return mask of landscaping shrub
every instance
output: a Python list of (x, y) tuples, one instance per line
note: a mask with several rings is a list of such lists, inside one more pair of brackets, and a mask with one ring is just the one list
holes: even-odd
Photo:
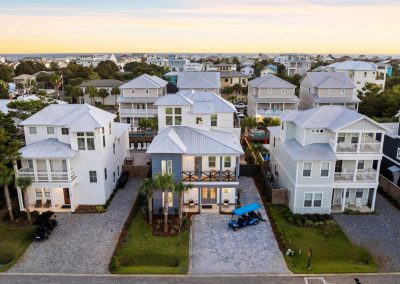
[(96, 208), (96, 212), (99, 213), (103, 213), (107, 210), (103, 207), (105, 206), (100, 205), (97, 205)]

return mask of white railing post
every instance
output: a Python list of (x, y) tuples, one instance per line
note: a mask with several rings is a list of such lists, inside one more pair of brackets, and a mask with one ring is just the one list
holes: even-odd
[(358, 170), (357, 171), (358, 165), (358, 160), (355, 160), (355, 167), (353, 181), (355, 182), (357, 178), (357, 174)]
[(360, 151), (360, 147), (362, 142), (361, 143), (362, 134), (360, 131), (358, 138), (357, 149), (357, 153), (361, 152)]
[(341, 207), (341, 211), (344, 212), (346, 199), (347, 189), (348, 188), (344, 188), (342, 202)]
[(34, 159), (32, 160), (33, 168), (34, 179), (37, 183), (38, 181), (37, 166), (37, 164), (36, 159)]
[(72, 178), (72, 174), (71, 169), (70, 159), (68, 159), (66, 160), (67, 168), (67, 178), (68, 182), (71, 182)]
[(46, 165), (48, 180), (50, 182), (52, 181), (52, 177), (51, 174), (52, 176), (51, 169), (50, 160), (48, 159), (44, 160), (46, 161)]

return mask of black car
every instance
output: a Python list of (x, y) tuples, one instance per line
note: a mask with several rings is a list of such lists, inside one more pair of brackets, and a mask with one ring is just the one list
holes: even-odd
[(40, 240), (48, 239), (52, 231), (52, 230), (43, 224), (42, 224), (37, 227), (34, 235), (34, 239), (39, 241)]
[(127, 182), (129, 177), (129, 173), (127, 172), (123, 172), (119, 178), (117, 184), (116, 188), (124, 188), (124, 187)]

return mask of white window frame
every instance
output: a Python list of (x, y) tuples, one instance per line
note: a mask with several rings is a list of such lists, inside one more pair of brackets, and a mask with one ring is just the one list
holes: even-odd
[[(321, 208), (322, 206), (323, 197), (323, 193), (321, 192), (304, 192), (303, 201), (303, 208)], [(321, 202), (320, 206), (315, 206), (315, 200), (316, 202), (315, 196), (317, 195), (321, 195)], [(309, 206), (305, 206), (306, 196), (307, 195), (311, 195), (311, 205)]]
[[(321, 162), (320, 169), (320, 177), (323, 178), (329, 178), (330, 174), (330, 162)], [(328, 174), (327, 176), (323, 176), (322, 174), (322, 170), (326, 170), (321, 167), (323, 167), (323, 164), (327, 164), (328, 165), (328, 169), (327, 170), (328, 170)]]
[[(89, 171), (89, 182), (92, 183), (96, 183), (98, 182), (97, 177), (97, 171)], [(92, 182), (91, 178), (91, 173), (94, 173), (93, 180)]]
[(169, 174), (167, 175), (172, 175), (172, 160), (161, 160), (161, 173), (162, 175)]
[[(217, 127), (218, 125), (218, 115), (216, 114), (211, 114), (210, 119), (211, 127)], [(214, 123), (215, 121), (215, 125), (213, 125)]]
[(67, 128), (61, 128), (62, 135), (69, 135), (69, 129)]
[(37, 134), (37, 128), (35, 127), (29, 127), (29, 133), (32, 134)]
[(47, 128), (47, 134), (55, 134), (55, 130), (54, 127), (50, 127), (52, 126), (48, 127)]
[[(313, 162), (311, 161), (303, 161), (302, 170), (302, 177), (305, 178), (312, 178), (312, 172)], [(304, 167), (306, 163), (307, 163), (311, 164), (310, 171), (310, 176), (304, 176)]]
[[(361, 200), (364, 196), (364, 189), (363, 188), (361, 189), (357, 188), (355, 192), (355, 198), (361, 198)], [(361, 197), (357, 197), (357, 193), (358, 193), (361, 192)]]
[[(307, 192), (304, 193), (303, 202), (303, 207), (305, 208), (309, 208), (313, 207), (313, 193)], [(310, 206), (306, 206), (305, 201), (306, 203), (306, 195), (311, 195), (311, 200), (307, 200), (307, 201), (311, 201)]]
[[(216, 156), (208, 156), (208, 167), (211, 168), (215, 168), (216, 166)], [(214, 161), (210, 161), (211, 158), (214, 158)], [(209, 163), (214, 163), (214, 164), (213, 166)]]
[[(232, 157), (230, 156), (224, 156), (224, 165), (223, 163), (224, 168), (231, 168), (232, 166)], [(226, 166), (226, 163), (229, 163), (229, 166)]]
[[(357, 170), (364, 170), (365, 168), (365, 160), (358, 160), (357, 163)], [(360, 169), (359, 165), (362, 164), (362, 166)]]

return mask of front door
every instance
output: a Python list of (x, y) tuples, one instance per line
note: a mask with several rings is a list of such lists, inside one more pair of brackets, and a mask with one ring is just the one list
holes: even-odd
[(70, 197), (69, 188), (63, 188), (64, 198), (64, 203), (65, 205), (69, 205), (71, 204), (70, 199)]
[(202, 204), (216, 204), (217, 202), (217, 189), (215, 188), (202, 188)]
[(343, 192), (344, 193), (342, 188), (335, 188), (333, 189), (332, 204), (333, 206), (337, 206), (341, 205), (343, 196)]

